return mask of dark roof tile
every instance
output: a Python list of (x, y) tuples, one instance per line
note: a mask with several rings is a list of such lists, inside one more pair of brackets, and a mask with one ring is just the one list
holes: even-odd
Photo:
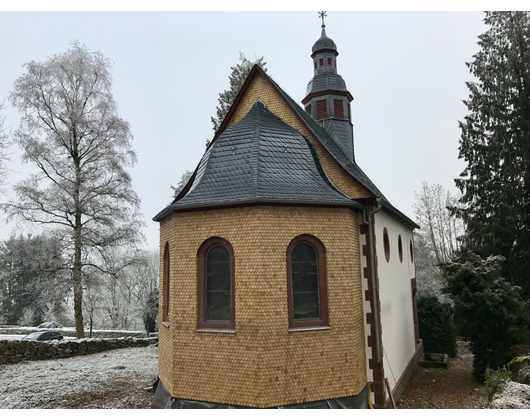
[(177, 210), (200, 206), (266, 199), (312, 202), (336, 204), (351, 204), (352, 200), (335, 187), (323, 170), (312, 143), (294, 128), (270, 112), (262, 101), (258, 100), (246, 116), (233, 126), (223, 132), (205, 154), (198, 167), (195, 179), (186, 195), (171, 205), (167, 209)]

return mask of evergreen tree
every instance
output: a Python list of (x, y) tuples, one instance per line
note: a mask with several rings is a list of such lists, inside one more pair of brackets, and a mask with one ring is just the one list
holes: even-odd
[[(219, 129), (223, 121), (240, 91), (252, 68), (257, 63), (264, 72), (268, 72), (265, 66), (264, 57), (261, 57), (252, 62), (246, 58), (244, 54), (240, 52), (240, 63), (233, 67), (231, 67), (232, 72), (229, 77), (230, 85), (230, 89), (220, 93), (218, 99), (219, 105), (216, 109), (216, 118), (211, 117), (212, 124), (215, 132)], [(209, 142), (207, 139), (207, 147), (209, 146)]]
[(192, 176), (193, 172), (187, 169), (186, 169), (182, 175), (180, 180), (176, 187), (172, 185), (170, 187), (173, 191), (173, 199), (175, 199), (186, 185)]
[(455, 357), (457, 353), (456, 330), (453, 319), (453, 311), (449, 303), (443, 303), (435, 296), (418, 297), (417, 303), (418, 323), (420, 337), (422, 338), (424, 351), (430, 353), (446, 353), (451, 357)]
[(495, 370), (509, 362), (515, 355), (514, 346), (524, 342), (530, 318), (528, 302), (523, 301), (520, 294), (521, 288), (506, 281), (501, 275), (501, 265), (504, 260), (503, 256), (490, 256), (484, 259), (472, 253), (464, 253), (454, 261), (443, 264), (443, 269), (447, 282), (447, 286), (443, 291), (450, 294), (454, 302), (454, 316), (461, 337), (469, 341), (474, 356), (473, 365), (473, 374), (477, 380), (482, 382), (487, 368)]
[(466, 83), (471, 94), (464, 102), (470, 112), (460, 124), (461, 132), (459, 158), (466, 160), (467, 166), (456, 183), (463, 194), (458, 208), (454, 209), (466, 224), (465, 248), (481, 256), (501, 255), (505, 258), (502, 275), (509, 281), (522, 286), (525, 297), (530, 295), (530, 279), (528, 275), (530, 264), (530, 34), (530, 12), (486, 12), (485, 22), (491, 28), (479, 37), (480, 50), (467, 65), (478, 81)]

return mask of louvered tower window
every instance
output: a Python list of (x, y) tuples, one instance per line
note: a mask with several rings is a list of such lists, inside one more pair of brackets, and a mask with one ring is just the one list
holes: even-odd
[(340, 119), (344, 119), (343, 102), (342, 100), (335, 99), (334, 102), (334, 114), (335, 118)]
[(306, 112), (311, 115), (311, 104), (310, 104), (306, 106)]
[(325, 100), (321, 100), (316, 102), (317, 118), (317, 120), (327, 119), (327, 101)]

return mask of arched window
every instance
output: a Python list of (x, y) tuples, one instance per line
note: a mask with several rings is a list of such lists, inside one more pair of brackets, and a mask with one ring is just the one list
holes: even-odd
[(170, 266), (169, 245), (170, 244), (166, 243), (164, 251), (163, 264), (163, 296), (162, 321), (168, 323), (169, 321), (170, 294)]
[(234, 255), (232, 247), (229, 242), (221, 238), (213, 237), (205, 241), (200, 247), (197, 254), (198, 260), (198, 328), (235, 329), (235, 304), (234, 281)]
[(388, 231), (387, 232), (386, 226), (383, 230), (383, 241), (385, 258), (388, 263), (390, 259), (390, 247)]
[(399, 233), (398, 238), (398, 253), (401, 264), (403, 261), (403, 249), (401, 236)]
[(328, 326), (327, 286), (326, 271), (326, 250), (321, 241), (312, 235), (300, 235), (292, 240), (287, 249), (286, 255), (287, 259), (288, 301), (289, 327)]

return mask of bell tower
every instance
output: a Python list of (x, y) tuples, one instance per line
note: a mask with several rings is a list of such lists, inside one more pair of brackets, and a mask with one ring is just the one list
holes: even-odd
[(314, 71), (314, 75), (307, 85), (306, 95), (302, 102), (307, 113), (311, 115), (334, 139), (349, 158), (354, 160), (353, 131), (351, 120), (351, 108), (350, 104), (353, 99), (343, 79), (337, 72), (337, 58), (339, 54), (336, 45), (333, 40), (326, 35), (324, 19), (326, 12), (318, 12), (322, 20), (322, 29), (321, 36), (312, 47), (312, 55)]

